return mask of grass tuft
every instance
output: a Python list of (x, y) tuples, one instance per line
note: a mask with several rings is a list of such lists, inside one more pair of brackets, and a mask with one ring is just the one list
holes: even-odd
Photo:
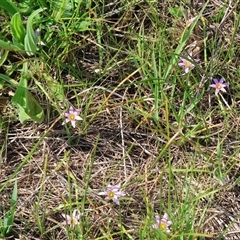
[(239, 228), (239, 186), (240, 182), (239, 167), (239, 82), (239, 25), (240, 21), (239, 2), (215, 0), (201, 1), (111, 1), (25, 0), (0, 3), (0, 111), (0, 238), (17, 239), (94, 239), (99, 240), (138, 239), (142, 240), (163, 239), (186, 240), (209, 239), (240, 239)]

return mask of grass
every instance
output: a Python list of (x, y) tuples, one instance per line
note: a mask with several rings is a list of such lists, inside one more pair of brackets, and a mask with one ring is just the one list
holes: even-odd
[[(1, 26), (0, 43), (0, 85), (1, 89), (0, 104), (1, 113), (0, 120), (1, 151), (0, 166), (0, 216), (1, 238), (20, 239), (141, 239), (173, 239), (180, 240), (215, 239), (239, 239), (239, 139), (239, 96), (238, 92), (240, 72), (238, 64), (239, 56), (239, 2), (209, 0), (204, 4), (200, 1), (132, 1), (66, 1), (58, 0), (53, 3), (43, 0), (16, 2), (0, 9)], [(97, 194), (106, 190), (108, 184), (115, 185), (119, 183), (126, 196), (120, 197), (120, 205)], [(81, 109), (80, 116), (84, 119), (74, 128), (69, 124), (62, 125), (64, 118), (62, 113), (68, 112), (70, 106)], [(161, 217), (167, 213), (171, 222), (170, 233), (153, 228), (156, 213)], [(214, 95), (214, 89), (209, 87), (213, 78), (221, 79), (222, 76), (230, 85), (226, 93)], [(65, 220), (62, 214), (72, 215), (75, 208), (81, 212), (79, 223), (74, 227), (62, 225)], [(178, 65), (180, 57), (188, 59), (191, 54), (194, 66), (187, 74)], [(9, 215), (14, 217), (13, 224), (2, 224)], [(42, 31), (39, 39), (30, 33), (38, 28)], [(14, 15), (17, 10), (21, 13), (21, 21)], [(46, 46), (37, 45), (40, 39)], [(14, 208), (10, 200), (14, 194)]]

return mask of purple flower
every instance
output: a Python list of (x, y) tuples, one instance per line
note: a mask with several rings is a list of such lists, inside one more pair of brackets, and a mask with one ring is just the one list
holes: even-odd
[[(191, 62), (192, 61), (194, 60), (192, 58), (188, 56), (188, 58), (189, 60), (188, 60), (185, 58), (180, 57), (180, 60), (178, 64), (184, 71), (186, 73), (187, 73), (196, 66)], [(195, 62), (197, 62), (200, 60), (198, 59), (194, 59)], [(190, 59), (191, 61), (189, 61)]]
[(64, 219), (65, 217), (65, 221), (61, 224), (65, 225), (69, 225), (70, 227), (74, 227), (74, 226), (79, 224), (80, 217), (81, 215), (79, 210), (77, 209), (76, 208), (73, 212), (72, 216), (67, 215), (65, 214), (61, 214)]
[(226, 87), (230, 86), (229, 85), (229, 83), (225, 82), (225, 79), (223, 78), (219, 79), (221, 80), (215, 79), (213, 79), (214, 83), (215, 84), (212, 84), (209, 86), (215, 88), (215, 94), (217, 94), (220, 92), (218, 91), (226, 92), (225, 86)]
[(64, 113), (65, 118), (66, 118), (64, 122), (63, 121), (63, 126), (66, 123), (71, 122), (72, 126), (75, 128), (77, 119), (78, 120), (82, 120), (82, 119), (79, 115), (81, 111), (81, 109), (75, 109), (71, 106), (69, 109), (69, 112), (68, 113)]
[(153, 228), (158, 229), (164, 231), (168, 233), (170, 233), (170, 231), (169, 227), (172, 223), (172, 222), (168, 220), (168, 214), (166, 213), (165, 212), (163, 216), (161, 219), (159, 215), (155, 215), (155, 224), (152, 225)]
[(112, 199), (115, 203), (119, 205), (119, 201), (118, 198), (127, 195), (123, 192), (119, 191), (119, 189), (121, 185), (119, 184), (118, 184), (114, 186), (111, 186), (110, 183), (107, 187), (107, 190), (103, 192), (98, 193), (98, 195), (106, 195), (105, 201), (106, 200), (110, 200)]

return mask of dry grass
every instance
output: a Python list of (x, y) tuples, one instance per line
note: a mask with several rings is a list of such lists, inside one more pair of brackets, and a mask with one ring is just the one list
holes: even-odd
[[(171, 218), (175, 230), (169, 239), (178, 239), (177, 225), (184, 219), (183, 208), (189, 207), (189, 213), (194, 219), (195, 232), (209, 234), (209, 238), (199, 237), (190, 239), (240, 239), (239, 164), (240, 160), (239, 145), (239, 117), (238, 74), (239, 52), (238, 47), (240, 39), (239, 29), (234, 30), (239, 18), (239, 2), (228, 1), (221, 22), (215, 19), (225, 1), (211, 0), (203, 14), (205, 20), (198, 24), (184, 51), (190, 50), (201, 59), (200, 70), (195, 73), (202, 81), (196, 85), (196, 90), (206, 87), (206, 83), (213, 74), (224, 74), (230, 81), (230, 95), (225, 96), (231, 108), (228, 112), (224, 113), (214, 95), (207, 91), (198, 105), (198, 111), (185, 115), (184, 122), (191, 127), (180, 130), (167, 102), (160, 111), (160, 121), (157, 125), (149, 115), (154, 106), (153, 98), (149, 89), (144, 85), (138, 86), (143, 72), (136, 68), (126, 49), (104, 53), (106, 58), (100, 69), (97, 64), (100, 59), (95, 36), (89, 33), (87, 42), (78, 36), (85, 44), (85, 52), (79, 47), (73, 57), (79, 60), (76, 66), (87, 76), (81, 81), (86, 82), (97, 78), (99, 82), (92, 87), (68, 89), (66, 98), (74, 105), (81, 99), (84, 119), (77, 128), (68, 130), (61, 125), (62, 120), (52, 106), (48, 106), (49, 118), (41, 125), (30, 123), (23, 125), (12, 119), (11, 112), (4, 112), (2, 117), (5, 122), (0, 134), (0, 144), (3, 150), (0, 165), (0, 202), (7, 207), (13, 186), (13, 181), (3, 188), (4, 184), (31, 152), (40, 139), (39, 146), (14, 177), (18, 183), (18, 193), (19, 197), (14, 228), (14, 239), (69, 239), (66, 229), (60, 224), (63, 220), (61, 213), (76, 207), (82, 210), (83, 214), (81, 229), (84, 234), (83, 239), (101, 239), (129, 239), (127, 233), (135, 239), (140, 239), (139, 231), (149, 220), (150, 226), (153, 220), (148, 217), (156, 212), (162, 213), (171, 210)], [(129, 45), (133, 46), (136, 42), (133, 33), (129, 31), (129, 25), (133, 26), (137, 33), (143, 24), (149, 32), (149, 39), (154, 36), (153, 31), (155, 27), (153, 21), (149, 16), (151, 12), (148, 4), (141, 1), (116, 14), (113, 9), (120, 9), (121, 4), (116, 2), (110, 9), (105, 8), (106, 22), (102, 25), (107, 29), (102, 39), (104, 44), (111, 44), (110, 34), (120, 46)], [(170, 48), (174, 48), (181, 33), (186, 24), (177, 22), (169, 16), (168, 9), (175, 6), (176, 0), (158, 4), (159, 18), (167, 21)], [(104, 190), (108, 183), (116, 184), (120, 182), (128, 196), (121, 201), (120, 208), (96, 194)], [(202, 1), (196, 1), (185, 8), (188, 21), (203, 7)], [(206, 64), (204, 57), (204, 46), (209, 46), (209, 56), (212, 60), (211, 64)], [(78, 83), (63, 72), (62, 78), (66, 79), (66, 84)], [(201, 121), (204, 123), (191, 135), (189, 131)], [(228, 48), (232, 48), (232, 61), (224, 61), (224, 56), (231, 54)], [(180, 110), (181, 100), (175, 98), (174, 107)], [(170, 84), (164, 87), (167, 94), (171, 92)], [(177, 85), (176, 92), (181, 93), (184, 87)], [(222, 177), (216, 173), (220, 168), (223, 173)], [(107, 73), (101, 74), (94, 70), (99, 69)], [(41, 140), (44, 131), (48, 131), (47, 135)], [(124, 234), (110, 235), (121, 231)], [(114, 54), (114, 60), (108, 64)], [(210, 47), (209, 43), (217, 45)], [(125, 230), (120, 226), (121, 222)]]

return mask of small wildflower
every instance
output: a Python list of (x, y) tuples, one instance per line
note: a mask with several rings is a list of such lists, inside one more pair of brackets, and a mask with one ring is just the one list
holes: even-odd
[(65, 221), (61, 224), (66, 225), (70, 225), (68, 226), (73, 227), (79, 224), (80, 217), (81, 215), (79, 210), (77, 209), (76, 208), (73, 212), (72, 216), (66, 215), (67, 214), (62, 214), (62, 217), (65, 218)]
[[(178, 64), (183, 69), (185, 73), (187, 73), (196, 66), (191, 61), (193, 61), (193, 59), (191, 57), (188, 57), (189, 60), (186, 59), (181, 57), (180, 57), (180, 60)], [(194, 59), (195, 62), (198, 62), (199, 61), (199, 59)], [(190, 62), (189, 60), (191, 60)]]
[(64, 113), (65, 118), (66, 118), (64, 122), (63, 121), (63, 126), (66, 123), (71, 122), (72, 126), (75, 128), (77, 119), (78, 120), (82, 120), (82, 119), (79, 115), (81, 111), (81, 109), (75, 109), (71, 106), (69, 109), (69, 112), (68, 113)]
[(40, 40), (40, 30), (38, 27), (35, 31), (35, 35), (38, 39), (37, 45), (46, 46), (46, 44)]
[(215, 94), (217, 95), (220, 91), (225, 92), (226, 92), (225, 86), (226, 87), (230, 86), (229, 85), (229, 83), (225, 82), (225, 79), (223, 78), (219, 79), (221, 80), (215, 79), (213, 79), (214, 83), (215, 84), (212, 84), (209, 86), (215, 88)]
[(105, 201), (106, 200), (110, 200), (112, 199), (115, 203), (119, 205), (119, 201), (118, 198), (127, 195), (123, 192), (119, 191), (120, 185), (121, 184), (118, 184), (114, 186), (111, 186), (110, 183), (107, 187), (107, 190), (103, 192), (98, 193), (98, 195), (106, 195)]
[(170, 233), (170, 231), (169, 227), (172, 223), (172, 222), (168, 220), (168, 214), (166, 213), (165, 212), (163, 216), (161, 219), (159, 215), (155, 215), (155, 222), (156, 220), (155, 224), (152, 225), (153, 228), (158, 229), (164, 231), (168, 233)]

